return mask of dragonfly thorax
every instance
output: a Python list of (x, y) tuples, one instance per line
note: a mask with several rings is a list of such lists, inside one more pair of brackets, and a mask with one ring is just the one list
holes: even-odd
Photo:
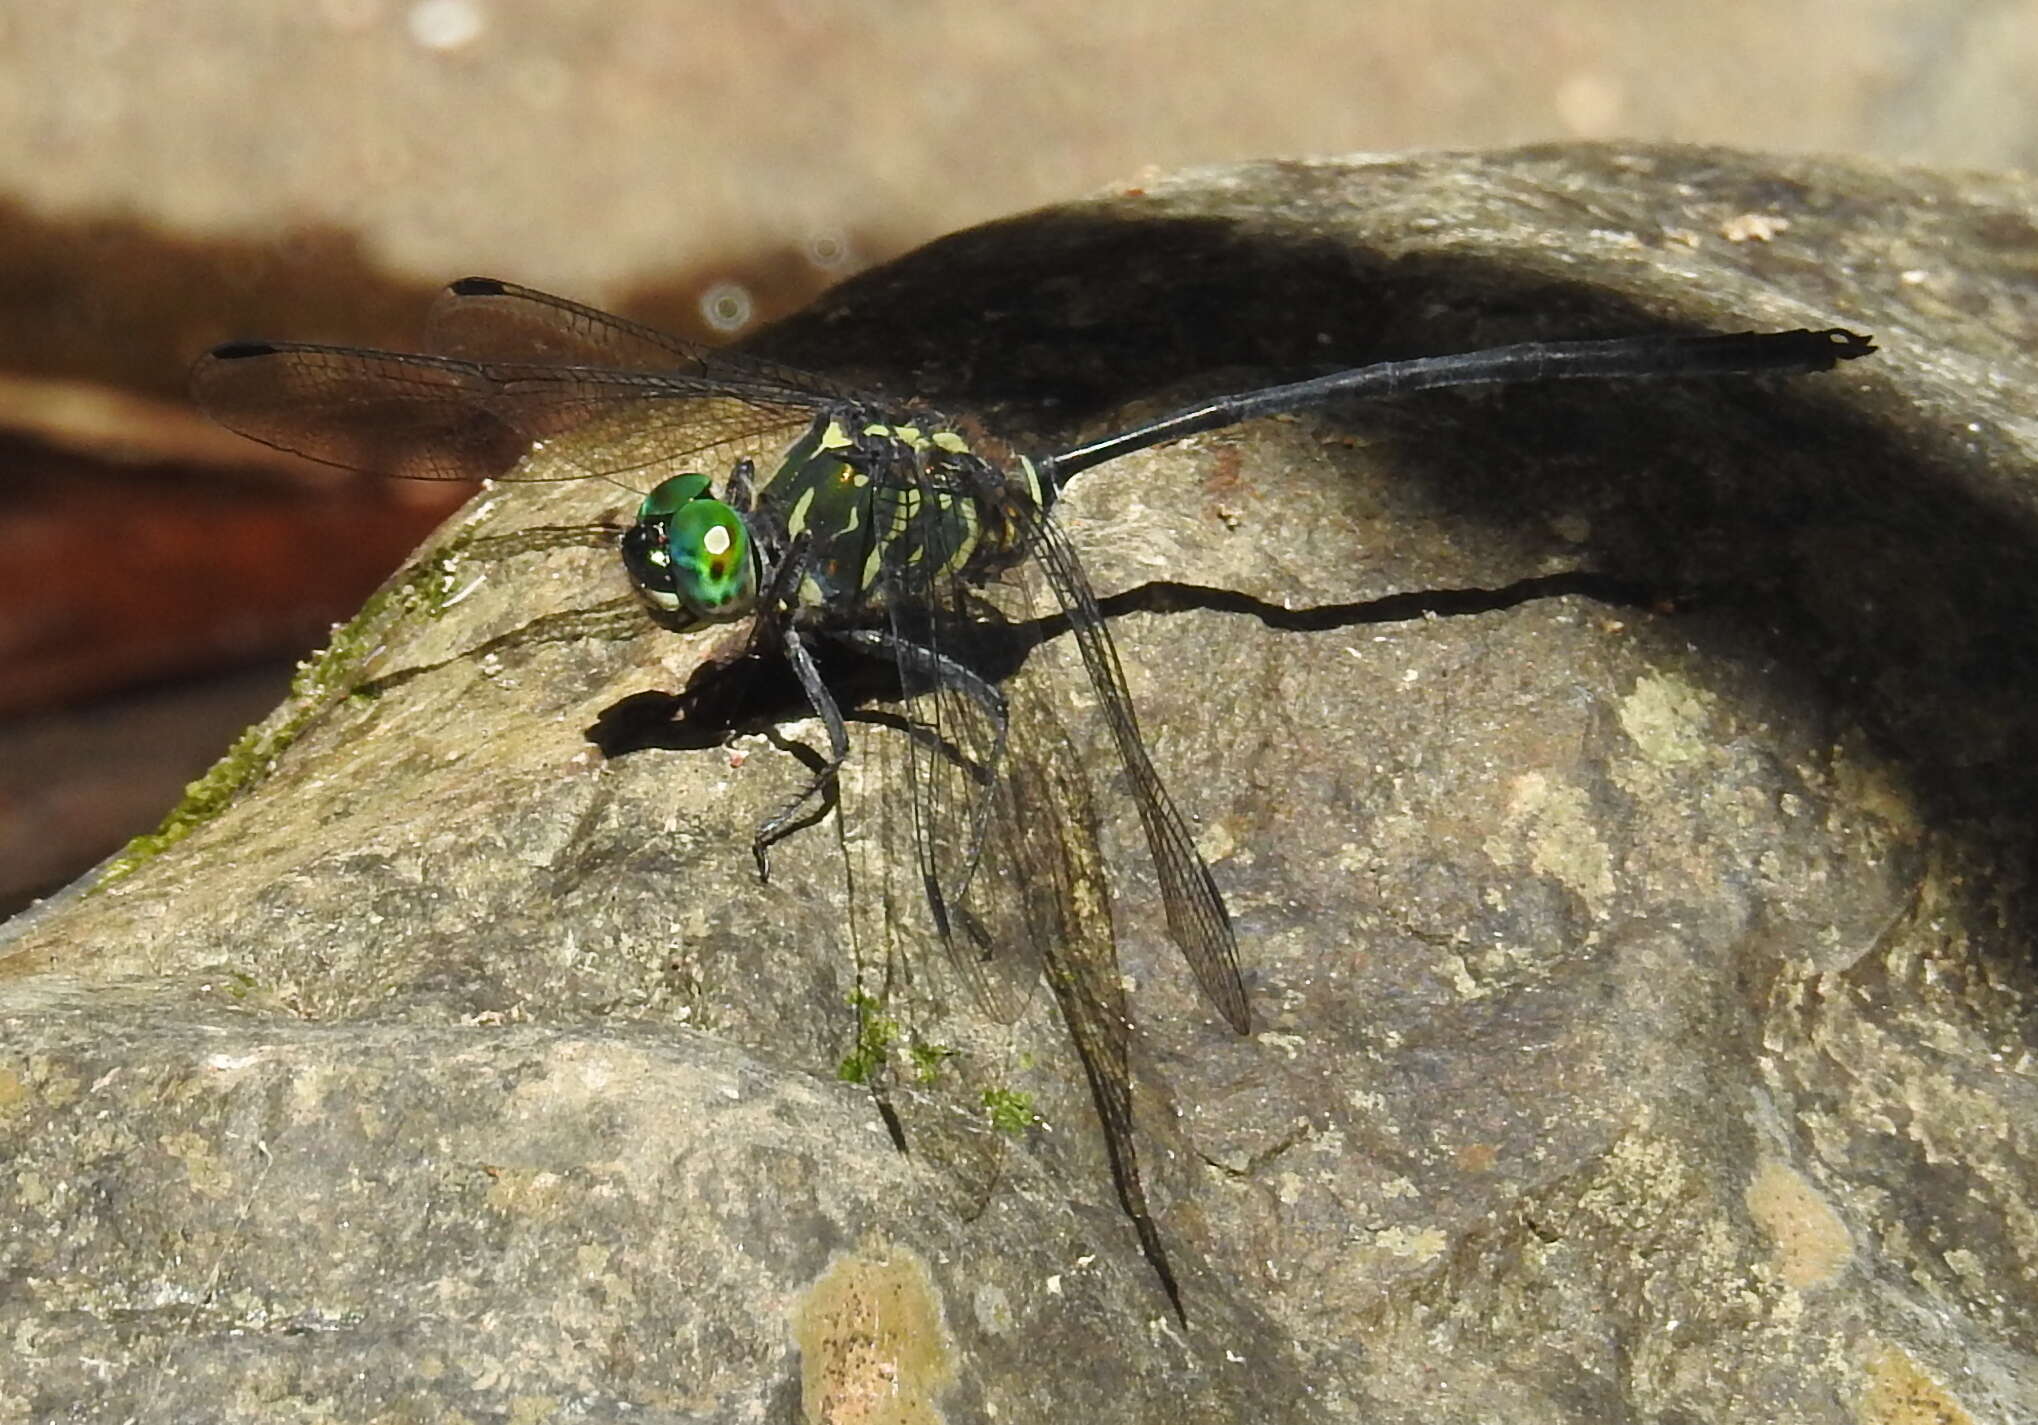
[(1015, 561), (1025, 514), (1039, 504), (1034, 486), (1012, 481), (962, 435), (933, 418), (846, 407), (820, 417), (786, 455), (759, 495), (759, 515), (781, 534), (802, 564), (793, 597), (800, 606), (844, 616), (871, 612), (895, 599), (922, 597), (947, 582), (969, 583)]

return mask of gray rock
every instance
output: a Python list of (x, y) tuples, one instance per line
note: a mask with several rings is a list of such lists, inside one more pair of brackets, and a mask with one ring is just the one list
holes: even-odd
[[(884, 987), (883, 903), (914, 909), (872, 812), (897, 752), (882, 721), (859, 720), (844, 813), (785, 842), (760, 886), (749, 832), (807, 776), (786, 739), (821, 745), (792, 709), (723, 740), (668, 731), (605, 761), (586, 734), (686, 682), (733, 632), (678, 637), (591, 610), (625, 592), (610, 553), (516, 532), (593, 519), (626, 498), (590, 483), (504, 488), (480, 500), (449, 561), (394, 584), (185, 817), (191, 833), (97, 894), (17, 924), (1, 954), (0, 1419), (1896, 1421), (2038, 1416), (2038, 1254), (2028, 710), (2036, 689), (2030, 184), (1694, 149), (1562, 148), (1214, 170), (964, 233), (855, 281), (770, 337), (773, 354), (986, 418), (1044, 447), (1298, 369), (1542, 337), (1847, 324), (1885, 350), (1835, 375), (1432, 394), (1203, 435), (1084, 475), (1063, 510), (1113, 622), (1157, 764), (1192, 817), (1238, 921), (1260, 1032), (1242, 1041), (1208, 1013), (1167, 942), (1129, 808), (1097, 778), (1134, 1022), (1146, 1190), (1183, 1280), (1189, 1324), (1173, 1321), (1113, 1197), (1086, 1091), (1046, 994), (1010, 1029), (946, 1008), (938, 956), (890, 965), (904, 1028), (959, 1051), (930, 1084), (895, 1083), (911, 1155), (896, 1152), (866, 1092), (834, 1073), (859, 1047), (851, 991)], [(968, 1111), (983, 1083), (1032, 1092), (1044, 1125), (1001, 1135)]]

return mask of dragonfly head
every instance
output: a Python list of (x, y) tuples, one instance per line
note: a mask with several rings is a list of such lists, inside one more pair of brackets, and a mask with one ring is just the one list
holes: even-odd
[(722, 622), (742, 617), (754, 607), (757, 591), (757, 560), (748, 528), (734, 508), (712, 496), (710, 481), (704, 474), (687, 474), (661, 481), (642, 502), (633, 525), (622, 537), (622, 552), (628, 572), (643, 598), (658, 612), (698, 622)]

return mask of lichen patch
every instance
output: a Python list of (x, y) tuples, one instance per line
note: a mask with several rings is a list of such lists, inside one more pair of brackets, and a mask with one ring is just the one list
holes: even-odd
[(792, 1325), (801, 1356), (803, 1419), (810, 1425), (932, 1425), (945, 1419), (937, 1401), (955, 1379), (954, 1350), (933, 1281), (923, 1260), (905, 1248), (868, 1241), (854, 1253), (837, 1256), (794, 1307)]

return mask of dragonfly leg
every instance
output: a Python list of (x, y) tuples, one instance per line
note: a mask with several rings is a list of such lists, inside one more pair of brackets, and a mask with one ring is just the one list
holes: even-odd
[(990, 765), (994, 765), (1002, 752), (1009, 721), (1005, 695), (993, 684), (967, 666), (934, 650), (886, 631), (870, 629), (830, 630), (828, 638), (872, 657), (893, 659), (903, 671), (918, 674), (936, 684), (957, 687), (978, 704), (997, 730)]
[[(752, 847), (761, 880), (769, 880), (769, 848), (817, 818), (806, 815), (807, 806), (834, 786), (837, 773), (848, 755), (848, 738), (840, 708), (822, 679), (805, 636), (797, 626), (792, 594), (804, 576), (810, 558), (805, 536), (786, 545), (778, 531), (755, 514), (744, 516), (754, 534), (772, 542), (769, 558), (773, 573), (759, 603), (760, 612), (751, 632), (752, 648), (775, 638), (812, 708), (826, 726), (830, 745), (827, 760), (802, 791), (777, 813), (758, 825)], [(731, 477), (732, 490), (746, 480), (747, 460), (739, 462)]]
[(760, 512), (745, 512), (741, 516), (770, 576), (758, 596), (759, 615), (753, 622), (749, 647), (758, 651), (775, 636), (782, 642), (791, 642), (796, 608), (793, 596), (806, 573), (810, 558), (810, 538), (804, 535), (788, 543), (781, 526)]
[(755, 461), (746, 456), (735, 463), (725, 484), (723, 501), (742, 515), (752, 515), (755, 511)]
[(779, 812), (759, 825), (753, 839), (753, 850), (761, 880), (769, 880), (769, 848), (809, 822), (803, 809), (834, 785), (836, 776), (848, 753), (849, 743), (845, 725), (837, 702), (825, 686), (811, 652), (799, 630), (789, 626), (780, 631), (784, 654), (815, 713), (821, 718), (828, 732), (829, 750), (826, 762), (814, 775), (807, 786)]

